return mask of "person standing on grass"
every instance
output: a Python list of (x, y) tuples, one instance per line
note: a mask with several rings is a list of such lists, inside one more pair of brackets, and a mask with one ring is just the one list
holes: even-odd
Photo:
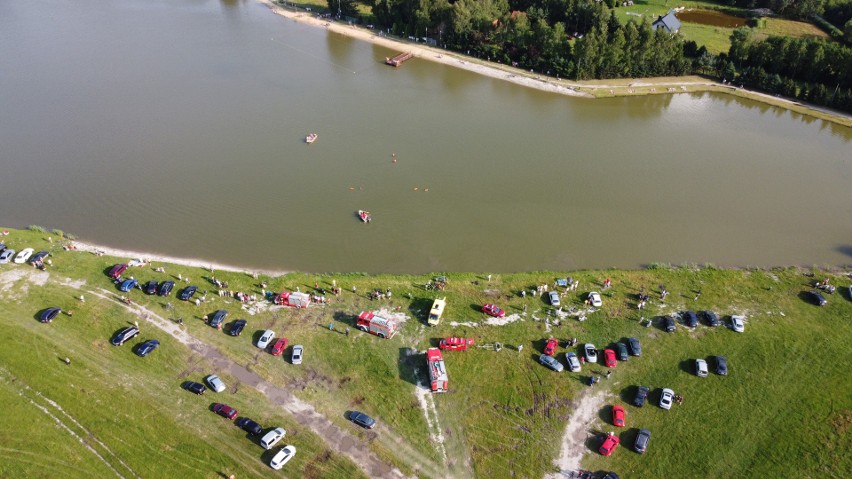
[(329, 330), (332, 331), (334, 330), (334, 327), (333, 322), (330, 322), (329, 325)]

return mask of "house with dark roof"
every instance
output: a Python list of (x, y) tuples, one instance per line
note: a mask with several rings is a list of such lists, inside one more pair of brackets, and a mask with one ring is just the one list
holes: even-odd
[(652, 23), (652, 28), (655, 30), (662, 28), (669, 33), (677, 33), (682, 23), (676, 18), (674, 10), (670, 10), (665, 16), (658, 16), (658, 19)]

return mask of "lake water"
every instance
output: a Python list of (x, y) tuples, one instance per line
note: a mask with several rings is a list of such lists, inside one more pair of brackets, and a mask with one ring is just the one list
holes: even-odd
[[(852, 130), (753, 102), (712, 94), (686, 94), (598, 100), (574, 99), (531, 90), (415, 58), (396, 70), (382, 64), (394, 52), (280, 18), (254, 2), (197, 0), (101, 0), (85, 2), (47, 0), (0, 2), (0, 224), (15, 227), (38, 224), (71, 232), (89, 241), (115, 247), (197, 258), (242, 266), (315, 271), (419, 272), (438, 271), (505, 271), (639, 266), (651, 262), (710, 262), (720, 265), (847, 264), (852, 253)], [(353, 214), (359, 209), (371, 210), (374, 222), (362, 225)], [(304, 135), (316, 131), (320, 139), (308, 147)]]

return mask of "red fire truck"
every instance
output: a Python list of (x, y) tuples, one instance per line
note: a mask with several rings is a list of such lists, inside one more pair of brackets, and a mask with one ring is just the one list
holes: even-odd
[(444, 361), (441, 352), (438, 348), (429, 348), (426, 354), (430, 380), (431, 392), (446, 392), (448, 388), (448, 377)]
[(378, 316), (371, 312), (362, 312), (358, 317), (356, 324), (356, 327), (362, 331), (371, 333), (383, 338), (391, 338), (397, 331), (398, 326), (396, 321)]
[(275, 304), (298, 308), (307, 308), (310, 303), (310, 297), (307, 293), (295, 292), (282, 292), (275, 297), (274, 302)]

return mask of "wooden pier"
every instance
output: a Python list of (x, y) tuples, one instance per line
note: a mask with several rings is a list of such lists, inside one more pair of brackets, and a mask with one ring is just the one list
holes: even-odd
[(391, 58), (386, 56), (386, 64), (396, 67), (398, 67), (404, 62), (409, 59), (413, 58), (413, 54), (409, 52), (404, 52), (406, 53), (401, 53)]

